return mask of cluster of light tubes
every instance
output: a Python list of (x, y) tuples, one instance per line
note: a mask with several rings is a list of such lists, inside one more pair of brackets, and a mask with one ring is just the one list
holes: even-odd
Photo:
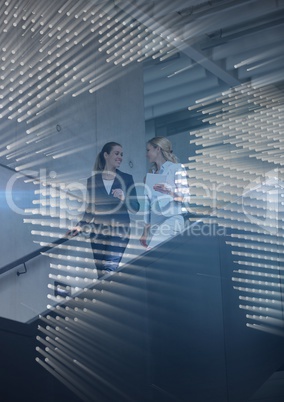
[[(192, 194), (205, 209), (211, 207), (211, 218), (204, 217), (204, 222), (210, 223), (215, 222), (222, 226), (232, 228), (231, 241), (227, 241), (232, 250), (236, 265), (241, 266), (232, 275), (233, 286), (239, 292), (241, 300), (247, 300), (250, 304), (246, 307), (239, 305), (243, 309), (252, 309), (258, 312), (253, 315), (247, 314), (248, 326), (252, 328), (271, 331), (284, 336), (282, 314), (283, 270), (281, 266), (284, 260), (283, 226), (284, 164), (283, 152), (284, 102), (283, 94), (273, 85), (258, 87), (248, 84), (243, 84), (221, 94), (218, 98), (202, 99), (189, 109), (197, 109), (204, 116), (203, 121), (209, 125), (205, 128), (190, 133), (195, 137), (191, 142), (199, 147), (195, 155), (189, 158), (188, 167)], [(267, 303), (276, 303), (277, 313), (281, 319), (274, 320), (275, 311), (267, 310), (264, 318), (260, 313)], [(269, 296), (268, 302), (258, 298), (258, 308), (255, 307), (254, 297), (243, 295), (261, 293)], [(260, 326), (250, 322), (261, 319), (266, 321)], [(268, 289), (276, 288), (277, 292)]]
[[(27, 121), (32, 116), (42, 111), (63, 94), (70, 93), (74, 95), (83, 90), (90, 90), (93, 82), (105, 68), (105, 61), (124, 66), (134, 61), (138, 62), (150, 57), (161, 57), (167, 52), (174, 49), (167, 38), (163, 38), (163, 32), (153, 32), (125, 11), (115, 6), (114, 2), (86, 2), (83, 6), (74, 1), (65, 2), (64, 7), (55, 6), (53, 1), (48, 7), (41, 2), (36, 2), (25, 9), (24, 4), (20, 6), (18, 1), (6, 1), (3, 6), (2, 22), (4, 27), (2, 31), (3, 40), (0, 52), (0, 67), (1, 109), (0, 118), (6, 116), (10, 119), (16, 119), (20, 122)], [(99, 50), (107, 55), (98, 57), (94, 47), (86, 46), (92, 41), (96, 41), (99, 45)], [(100, 58), (104, 61), (99, 68), (94, 69), (94, 64)]]
[(88, 90), (91, 94), (113, 80), (122, 73), (118, 65), (122, 68), (133, 62), (140, 62), (149, 58), (163, 58), (177, 51), (174, 39), (163, 28), (164, 19), (169, 17), (162, 18), (158, 27), (156, 23), (149, 24), (146, 14), (136, 6), (127, 7), (128, 3), (108, 1), (90, 1), (78, 2), (74, 0), (45, 3), (41, 1), (33, 1), (21, 2), (15, 0), (5, 2), (1, 5), (3, 28), (0, 34), (2, 40), (0, 50), (0, 120), (15, 120), (28, 126), (25, 136), (25, 126), (21, 139), (11, 143), (11, 136), (0, 146), (0, 156), (6, 156), (9, 165), (19, 171), (24, 171), (44, 164), (48, 158), (58, 159), (78, 151), (70, 144), (57, 144), (56, 148), (50, 149), (50, 140), (53, 134), (41, 121), (41, 117), (52, 108), (55, 102), (66, 96), (77, 96)]

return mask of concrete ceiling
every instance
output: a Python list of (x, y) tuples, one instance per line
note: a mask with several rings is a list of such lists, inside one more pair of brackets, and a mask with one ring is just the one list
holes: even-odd
[(145, 118), (159, 133), (169, 134), (194, 128), (201, 123), (194, 110), (188, 111), (188, 107), (195, 105), (200, 99), (210, 96), (217, 96), (225, 89), (235, 87), (245, 83), (250, 83), (255, 86), (264, 86), (272, 84), (281, 89), (283, 84), (284, 50), (284, 1), (250, 0), (243, 1), (239, 0), (191, 1), (167, 2), (166, 7), (161, 7), (161, 2), (143, 2), (151, 4), (150, 18), (147, 19), (149, 28), (158, 24), (159, 28), (170, 40), (174, 47), (167, 56), (145, 61)]

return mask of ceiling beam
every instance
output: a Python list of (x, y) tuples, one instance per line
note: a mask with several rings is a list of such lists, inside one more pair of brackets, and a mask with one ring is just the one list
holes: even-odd
[(222, 81), (232, 87), (240, 85), (240, 81), (211, 60), (199, 51), (186, 43), (180, 35), (169, 28), (153, 19), (149, 14), (144, 12), (135, 4), (130, 0), (117, 3), (117, 7), (118, 7), (126, 12), (153, 32), (167, 40), (176, 50), (181, 52), (202, 66)]

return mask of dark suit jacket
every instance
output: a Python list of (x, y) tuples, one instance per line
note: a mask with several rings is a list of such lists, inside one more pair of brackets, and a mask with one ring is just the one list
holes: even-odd
[[(137, 195), (132, 175), (122, 172), (117, 169), (116, 175), (109, 195), (105, 188), (102, 178), (102, 172), (97, 172), (87, 180), (87, 196), (88, 198), (86, 211), (80, 223), (81, 226), (88, 224), (94, 219), (95, 224), (104, 225), (129, 226), (130, 221), (129, 212), (136, 213), (139, 209), (140, 205), (137, 199)], [(113, 196), (111, 192), (114, 189), (122, 189), (125, 195), (125, 200), (123, 201)]]

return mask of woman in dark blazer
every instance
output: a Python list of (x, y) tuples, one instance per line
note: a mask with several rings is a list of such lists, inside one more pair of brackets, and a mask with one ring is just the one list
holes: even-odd
[(81, 232), (90, 233), (91, 244), (97, 269), (107, 271), (115, 271), (118, 267), (126, 247), (129, 241), (130, 231), (130, 221), (129, 212), (136, 213), (139, 209), (136, 191), (132, 175), (123, 172), (118, 169), (123, 159), (123, 153), (121, 145), (115, 142), (109, 142), (104, 145), (95, 162), (94, 173), (87, 181), (87, 207), (83, 217), (74, 229), (70, 233), (74, 236)]

